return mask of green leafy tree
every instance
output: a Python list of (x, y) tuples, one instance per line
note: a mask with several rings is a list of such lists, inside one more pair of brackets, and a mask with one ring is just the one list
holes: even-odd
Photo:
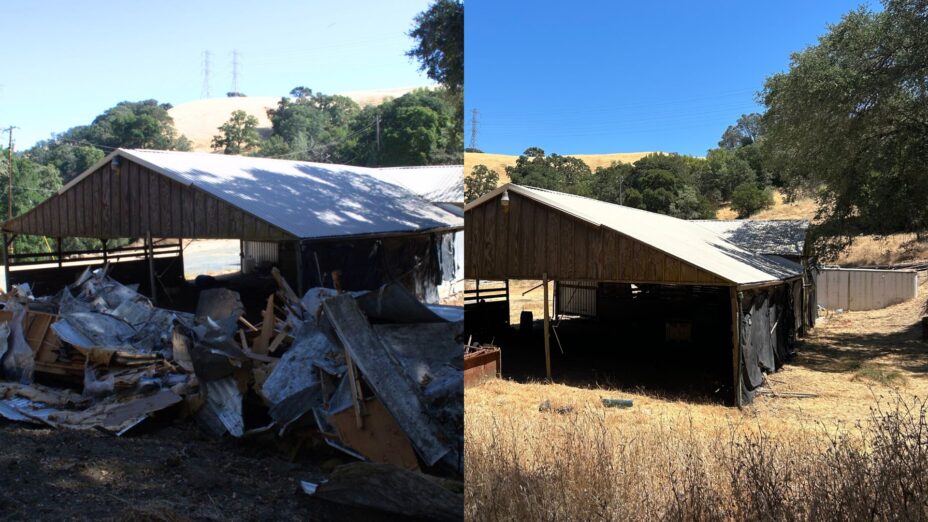
[(464, 181), (465, 201), (469, 203), (490, 192), (497, 187), (499, 180), (499, 176), (497, 172), (481, 164), (474, 166), (470, 176), (466, 176)]
[(920, 0), (884, 0), (881, 13), (862, 7), (849, 13), (814, 45), (792, 55), (789, 71), (767, 78), (762, 97), (767, 108), (763, 122), (773, 164), (787, 172), (793, 183), (808, 185), (819, 192), (821, 226), (816, 234), (829, 236), (835, 240), (819, 242), (819, 246), (841, 248), (855, 232), (884, 233), (913, 231), (923, 235), (928, 227), (928, 120), (928, 37), (928, 3)]
[[(12, 212), (13, 216), (19, 216), (30, 210), (56, 192), (62, 185), (62, 180), (57, 168), (53, 165), (43, 165), (34, 161), (23, 154), (14, 154), (13, 159), (13, 191)], [(14, 246), (15, 251), (20, 253), (41, 252), (50, 252), (50, 242), (44, 237), (22, 235), (17, 237)], [(7, 161), (2, 161), (0, 165), (0, 174), (2, 174), (3, 194), (0, 198), (0, 213), (5, 221), (8, 214), (8, 198), (6, 188), (9, 174)], [(7, 151), (0, 151), (3, 157), (7, 157)]]
[(64, 183), (66, 183), (98, 162), (105, 156), (104, 152), (98, 148), (78, 142), (67, 141), (67, 138), (55, 138), (39, 142), (26, 152), (26, 156), (34, 162), (45, 165), (54, 166), (59, 172)]
[(736, 124), (726, 128), (718, 145), (722, 148), (729, 149), (734, 149), (756, 143), (762, 134), (762, 116), (756, 112), (749, 114), (744, 114), (737, 120)]
[(253, 151), (261, 143), (261, 137), (257, 130), (258, 119), (242, 110), (236, 110), (226, 122), (218, 128), (220, 134), (213, 137), (211, 146), (215, 150), (222, 150), (224, 154), (241, 154)]
[(297, 87), (292, 92), (301, 96), (293, 98), (280, 98), (277, 108), (267, 111), (271, 122), (273, 135), (279, 136), (288, 146), (292, 159), (326, 162), (335, 162), (339, 160), (339, 151), (348, 137), (350, 120), (360, 111), (358, 105), (349, 98), (337, 95), (331, 96), (313, 92), (305, 87)]
[[(629, 185), (628, 181), (633, 171), (633, 166), (626, 163), (614, 162), (608, 167), (601, 167), (597, 169), (591, 183), (591, 194), (597, 199), (617, 204), (626, 204), (627, 198), (626, 190), (635, 190)], [(635, 198), (636, 207), (640, 202), (640, 198)]]
[(281, 136), (273, 135), (261, 142), (257, 156), (279, 158), (287, 156), (289, 160), (290, 148), (286, 141)]
[(407, 52), (408, 56), (420, 61), (420, 70), (425, 71), (429, 78), (443, 85), (452, 93), (460, 92), (463, 88), (464, 76), (464, 3), (456, 0), (436, 0), (428, 9), (418, 14), (414, 20), (415, 26), (409, 34), (416, 42), (416, 46)]
[(713, 218), (716, 205), (699, 191), (699, 181), (703, 171), (707, 170), (705, 160), (674, 154), (666, 154), (658, 153), (645, 156), (634, 163), (625, 183), (624, 205), (630, 206), (685, 219), (704, 218)]
[[(459, 164), (463, 161), (463, 141), (460, 132), (455, 130), (455, 108), (441, 92), (425, 89), (420, 89), (395, 99), (386, 101), (377, 107), (367, 106), (352, 119), (348, 126), (348, 134), (340, 149), (341, 162), (372, 166)], [(378, 140), (378, 121), (380, 131)]]
[(557, 154), (546, 155), (543, 149), (532, 147), (527, 149), (517, 160), (515, 166), (506, 166), (506, 172), (513, 183), (587, 196), (590, 192), (590, 185), (592, 181), (592, 174), (589, 168), (583, 161), (573, 157), (561, 156)]
[(172, 108), (170, 104), (160, 104), (153, 99), (137, 102), (121, 102), (95, 118), (87, 128), (77, 133), (93, 145), (114, 148), (144, 148), (162, 150), (189, 150), (189, 140), (182, 136), (178, 137), (168, 110)]
[(744, 183), (757, 183), (757, 177), (749, 162), (738, 156), (733, 150), (722, 148), (710, 150), (707, 155), (707, 167), (699, 181), (701, 192), (711, 199), (718, 201), (725, 201), (730, 199), (735, 188)]
[(738, 185), (734, 190), (731, 197), (731, 206), (738, 214), (738, 218), (745, 218), (761, 210), (771, 207), (773, 203), (772, 191), (768, 188), (764, 189), (759, 188), (755, 183), (749, 182)]

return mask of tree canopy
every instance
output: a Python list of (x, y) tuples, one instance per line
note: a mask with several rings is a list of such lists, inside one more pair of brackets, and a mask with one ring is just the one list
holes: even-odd
[(242, 110), (238, 110), (233, 112), (229, 120), (219, 127), (220, 134), (213, 137), (211, 146), (215, 150), (220, 150), (225, 154), (241, 154), (251, 152), (259, 145), (261, 138), (257, 130), (258, 119)]
[(577, 158), (555, 154), (546, 155), (543, 149), (536, 147), (532, 147), (525, 150), (514, 166), (506, 166), (506, 172), (513, 183), (581, 195), (589, 195), (589, 183), (592, 177), (591, 169), (582, 161)]
[(408, 56), (418, 59), (420, 63), (420, 70), (425, 71), (429, 78), (443, 85), (452, 93), (458, 93), (463, 89), (464, 75), (464, 4), (458, 0), (436, 0), (428, 9), (418, 14), (414, 20), (415, 26), (408, 35), (416, 40), (416, 46), (407, 52)]
[(772, 162), (794, 182), (818, 190), (823, 224), (820, 231), (837, 237), (848, 236), (856, 232), (885, 233), (904, 231), (922, 232), (928, 228), (928, 40), (928, 3), (921, 0), (884, 0), (882, 13), (862, 7), (847, 14), (811, 47), (792, 55), (789, 71), (767, 78), (762, 96), (767, 109), (762, 121)]
[(473, 167), (471, 175), (465, 177), (464, 183), (465, 201), (469, 203), (490, 192), (496, 188), (499, 181), (499, 176), (497, 172), (481, 164)]

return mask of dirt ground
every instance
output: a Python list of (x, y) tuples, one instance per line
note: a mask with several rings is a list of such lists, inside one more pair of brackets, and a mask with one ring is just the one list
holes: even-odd
[(168, 426), (146, 434), (118, 438), (103, 433), (38, 428), (0, 421), (0, 520), (150, 520), (154, 521), (217, 520), (320, 520), (310, 498), (300, 490), (299, 480), (320, 480), (332, 466), (346, 461), (326, 447), (314, 455), (322, 462), (289, 461), (281, 450), (250, 441), (208, 440), (190, 423)]

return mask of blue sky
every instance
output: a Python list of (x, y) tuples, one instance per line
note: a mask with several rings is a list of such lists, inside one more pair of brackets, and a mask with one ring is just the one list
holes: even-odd
[(465, 141), (469, 146), (471, 109), (479, 109), (477, 146), (486, 152), (518, 154), (531, 145), (562, 154), (661, 151), (699, 155), (716, 146), (722, 132), (742, 114), (761, 110), (755, 99), (767, 75), (787, 70), (790, 54), (815, 43), (828, 26), (862, 3), (858, 1), (818, 0), (789, 0), (756, 2), (725, 0), (638, 2), (627, 1), (571, 2), (543, 0), (531, 3), (511, 1), (467, 0), (465, 31), (465, 115)]
[(16, 126), (17, 151), (75, 125), (87, 124), (99, 113), (121, 101), (152, 98), (175, 105), (202, 97), (202, 52), (212, 52), (211, 91), (214, 98), (231, 90), (232, 50), (240, 50), (239, 90), (249, 95), (285, 96), (294, 86), (303, 85), (325, 93), (425, 85), (432, 83), (404, 53), (414, 44), (407, 36), (414, 16), (428, 7), (428, 0), (298, 1), (187, 0), (131, 1), (3, 1), (0, 31), (8, 45), (0, 78), (0, 127)]

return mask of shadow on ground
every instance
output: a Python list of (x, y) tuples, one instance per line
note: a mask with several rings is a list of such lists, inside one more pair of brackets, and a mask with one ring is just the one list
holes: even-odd
[(867, 363), (874, 363), (883, 358), (892, 357), (894, 366), (913, 373), (928, 373), (928, 342), (921, 339), (921, 324), (913, 324), (898, 332), (886, 333), (817, 333), (803, 340), (798, 347), (798, 356), (789, 364), (823, 372), (849, 372), (858, 370)]
[(215, 441), (204, 439), (194, 426), (170, 426), (151, 434), (119, 438), (98, 433), (28, 427), (0, 421), (0, 515), (5, 520), (304, 520), (312, 517), (307, 497), (299, 489), (299, 479), (314, 480), (324, 476), (319, 468), (311, 464), (290, 462), (274, 450), (239, 441)]

